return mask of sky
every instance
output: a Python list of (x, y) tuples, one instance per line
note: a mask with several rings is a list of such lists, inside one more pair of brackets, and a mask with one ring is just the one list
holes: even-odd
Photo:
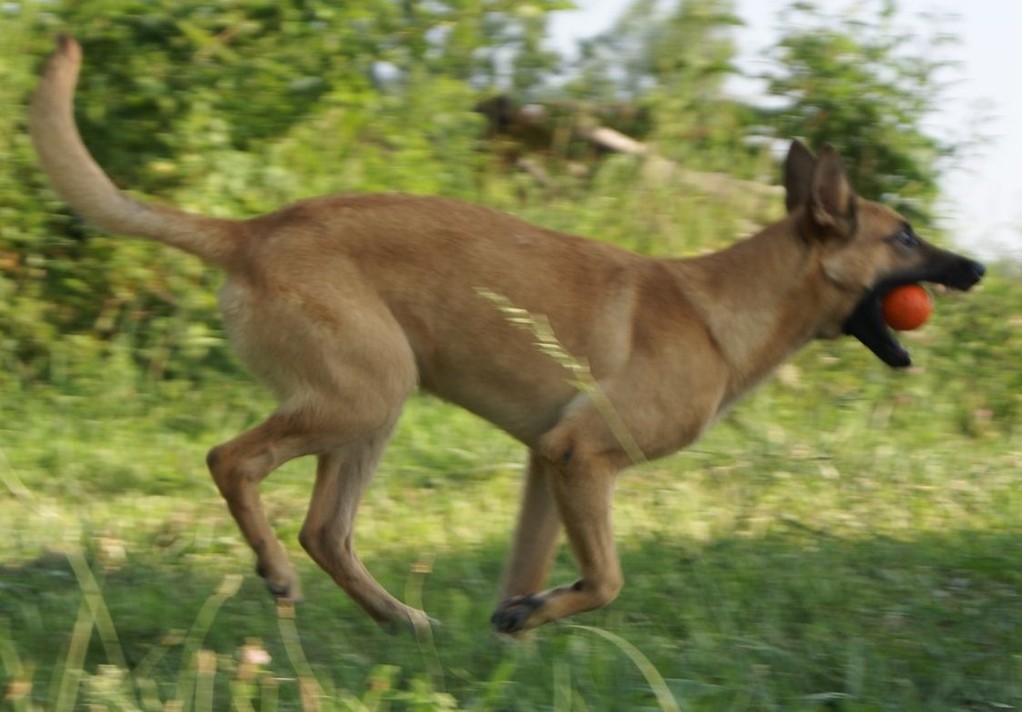
[[(922, 26), (914, 22), (922, 11), (954, 15), (955, 21), (947, 27), (960, 39), (948, 56), (960, 65), (946, 77), (953, 82), (940, 112), (927, 120), (941, 136), (972, 137), (979, 128), (988, 139), (962, 165), (946, 173), (942, 180), (944, 201), (940, 207), (944, 225), (954, 244), (984, 259), (1007, 257), (1022, 261), (1022, 83), (1018, 75), (1022, 68), (1022, 3), (1003, 0), (971, 0), (962, 3), (943, 0), (899, 0), (899, 26), (909, 30)], [(765, 69), (762, 52), (779, 37), (779, 10), (790, 3), (765, 0), (735, 0), (737, 14), (746, 24), (736, 32), (739, 67), (753, 73)], [(578, 10), (555, 13), (551, 29), (554, 43), (560, 48), (571, 47), (575, 39), (587, 37), (606, 29), (628, 4), (628, 0), (576, 0)], [(831, 14), (853, 11), (856, 5), (874, 6), (873, 2), (846, 0), (817, 0), (817, 5)], [(739, 87), (737, 91), (753, 91), (752, 87)]]

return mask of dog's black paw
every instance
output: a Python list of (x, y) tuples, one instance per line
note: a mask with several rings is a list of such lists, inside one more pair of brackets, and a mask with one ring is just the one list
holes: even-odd
[(517, 596), (504, 600), (492, 615), (490, 620), (491, 624), (498, 633), (511, 634), (520, 632), (528, 628), (527, 623), (533, 612), (542, 606), (545, 601), (540, 596), (532, 594)]

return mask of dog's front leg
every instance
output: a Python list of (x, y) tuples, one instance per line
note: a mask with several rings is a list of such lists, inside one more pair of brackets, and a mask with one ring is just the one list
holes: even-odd
[(615, 599), (624, 583), (613, 537), (611, 503), (616, 475), (627, 463), (627, 457), (617, 448), (605, 449), (579, 435), (570, 424), (553, 429), (545, 438), (541, 449), (549, 486), (582, 578), (572, 584), (559, 586), (539, 593), (520, 593), (504, 600), (490, 619), (497, 632), (518, 633), (557, 619), (604, 606)]

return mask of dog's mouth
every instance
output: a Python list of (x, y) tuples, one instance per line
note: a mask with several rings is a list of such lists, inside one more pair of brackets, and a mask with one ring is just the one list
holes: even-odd
[(844, 333), (856, 337), (881, 360), (892, 368), (905, 368), (912, 365), (911, 356), (897, 339), (892, 329), (885, 324), (882, 311), (883, 298), (895, 287), (919, 282), (926, 282), (943, 285), (956, 290), (966, 291), (979, 282), (985, 272), (985, 267), (980, 263), (943, 251), (938, 251), (937, 259), (932, 260), (929, 267), (924, 267), (883, 280), (862, 298), (843, 326)]

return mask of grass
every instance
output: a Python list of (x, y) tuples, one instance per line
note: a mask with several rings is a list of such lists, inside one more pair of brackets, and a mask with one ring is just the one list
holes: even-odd
[[(611, 608), (543, 629), (522, 645), (504, 642), (486, 626), (517, 502), (521, 447), (470, 416), (426, 397), (413, 400), (359, 516), (358, 545), (370, 569), (390, 588), (443, 622), (430, 641), (388, 636), (376, 628), (294, 546), (311, 483), (311, 462), (292, 462), (263, 485), (270, 514), (298, 562), (306, 597), (294, 616), (280, 615), (251, 571), (252, 560), (202, 466), (205, 449), (258, 420), (270, 405), (255, 387), (225, 378), (196, 386), (93, 374), (59, 390), (40, 387), (4, 395), (0, 565), (0, 650), (6, 709), (430, 709), (935, 710), (1008, 709), (1022, 705), (1022, 474), (1022, 448), (1014, 421), (981, 412), (982, 425), (965, 426), (958, 392), (938, 389), (942, 373), (888, 374), (854, 343), (812, 349), (689, 451), (624, 475), (615, 501), (618, 537), (627, 584)], [(562, 552), (553, 579), (571, 580), (572, 561)]]

